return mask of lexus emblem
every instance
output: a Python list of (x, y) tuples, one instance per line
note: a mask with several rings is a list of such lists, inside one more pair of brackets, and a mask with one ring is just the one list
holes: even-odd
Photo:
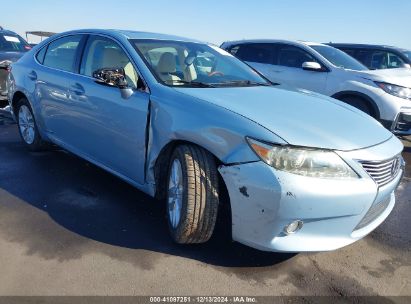
[(393, 160), (391, 168), (391, 175), (392, 177), (396, 176), (400, 168), (400, 161), (399, 157), (397, 157)]

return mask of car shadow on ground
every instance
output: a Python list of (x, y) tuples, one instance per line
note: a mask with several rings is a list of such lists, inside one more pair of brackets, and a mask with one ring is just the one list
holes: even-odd
[[(121, 250), (117, 252), (115, 248), (141, 249), (179, 256), (218, 266), (233, 267), (250, 267), (273, 266), (291, 258), (296, 255), (258, 251), (230, 240), (226, 220), (219, 220), (214, 235), (210, 241), (204, 244), (190, 245), (177, 245), (169, 238), (164, 205), (103, 170), (69, 153), (60, 150), (36, 153), (28, 152), (18, 137), (15, 125), (9, 125), (0, 127), (0, 158), (5, 160), (0, 169), (0, 190), (16, 199), (17, 203), (7, 203), (7, 197), (0, 195), (0, 209), (10, 226), (8, 232), (10, 240), (26, 243), (29, 252), (42, 255), (46, 258), (67, 259), (79, 257), (88, 250), (84, 244), (89, 240), (97, 241), (99, 245), (89, 246), (110, 256), (120, 258)], [(47, 213), (50, 218), (38, 215), (27, 216), (27, 203)], [(6, 136), (2, 136), (4, 128), (7, 128)], [(3, 208), (1, 201), (5, 202)]]

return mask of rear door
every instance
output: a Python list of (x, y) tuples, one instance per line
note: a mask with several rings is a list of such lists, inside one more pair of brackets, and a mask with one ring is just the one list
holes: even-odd
[(41, 66), (28, 72), (28, 81), (36, 82), (36, 97), (41, 111), (44, 124), (46, 131), (51, 138), (65, 144), (73, 144), (73, 139), (78, 135), (72, 127), (77, 118), (72, 110), (73, 103), (70, 97), (69, 83), (78, 76), (76, 74), (76, 63), (77, 53), (81, 50), (81, 45), (86, 37), (85, 35), (70, 35), (56, 39), (38, 53), (36, 57)]

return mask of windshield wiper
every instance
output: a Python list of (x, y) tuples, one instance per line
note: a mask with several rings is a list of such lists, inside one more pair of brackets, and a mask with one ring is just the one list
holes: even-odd
[(214, 83), (214, 85), (230, 85), (234, 86), (238, 85), (241, 86), (245, 85), (250, 86), (271, 86), (273, 85), (268, 82), (264, 83), (265, 82), (256, 82), (248, 80), (235, 80), (231, 81), (226, 81), (218, 83)]
[(205, 88), (214, 87), (214, 85), (202, 82), (194, 81), (176, 80), (171, 80), (166, 82), (171, 82), (173, 84), (179, 84), (188, 85), (194, 87), (200, 87)]

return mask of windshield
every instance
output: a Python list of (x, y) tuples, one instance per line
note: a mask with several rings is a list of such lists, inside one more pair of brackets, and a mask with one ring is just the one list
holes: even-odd
[(247, 65), (230, 54), (219, 48), (211, 45), (189, 42), (161, 40), (131, 40), (132, 44), (145, 60), (147, 65), (158, 80), (164, 84), (171, 86), (202, 87), (243, 86), (270, 85), (271, 84)]
[(311, 45), (310, 47), (319, 53), (330, 62), (334, 65), (345, 69), (356, 70), (360, 71), (365, 70), (369, 69), (355, 59), (348, 55), (344, 52), (338, 49), (329, 46), (321, 45)]
[(0, 51), (8, 52), (26, 52), (32, 48), (26, 43), (24, 39), (23, 39), (17, 35), (11, 34), (0, 34)]

